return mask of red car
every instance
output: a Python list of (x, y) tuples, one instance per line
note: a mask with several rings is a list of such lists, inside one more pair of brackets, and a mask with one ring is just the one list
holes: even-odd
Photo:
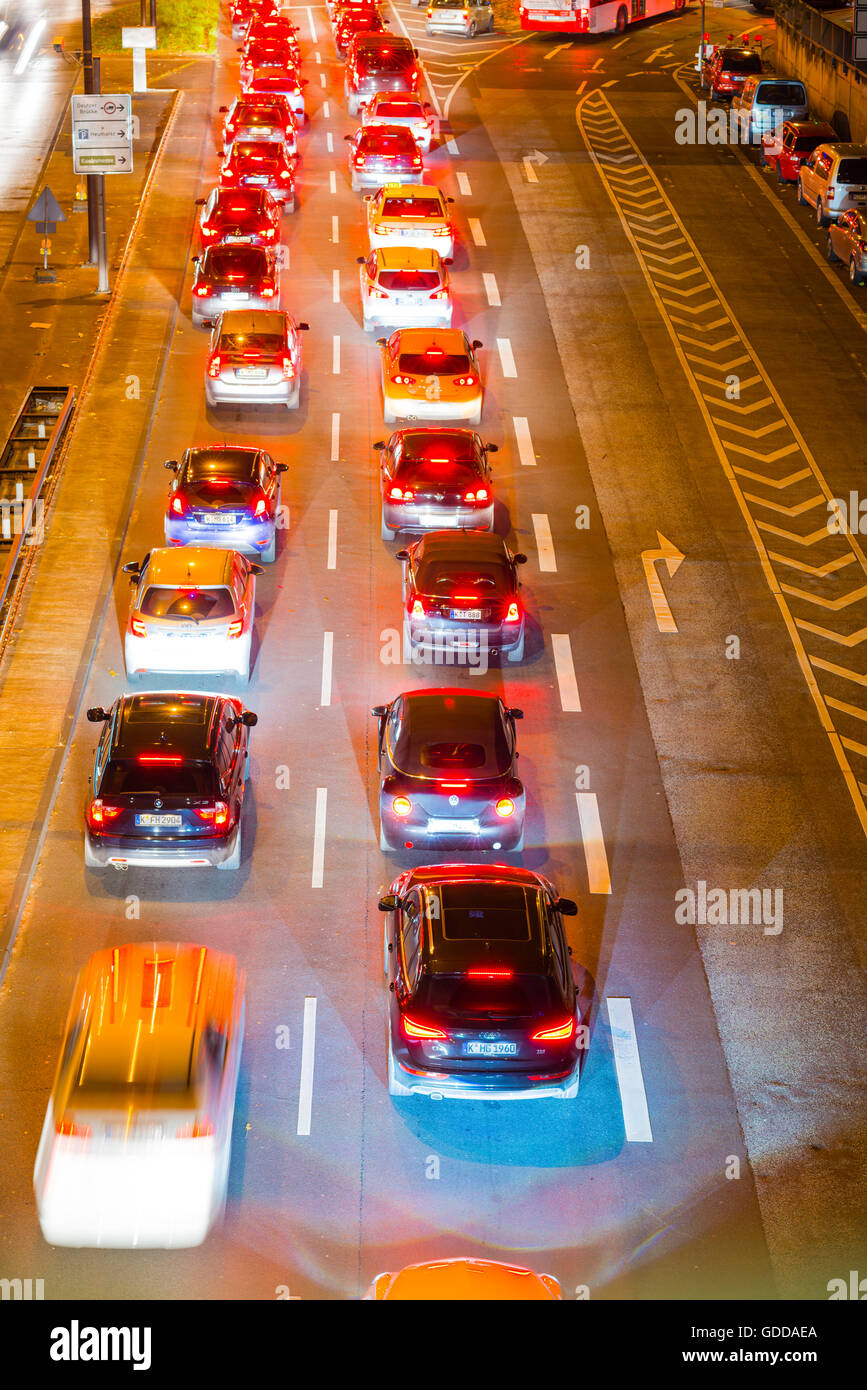
[(377, 33), (385, 31), (385, 23), (376, 9), (357, 9), (353, 8), (342, 11), (334, 27), (334, 40), (338, 52), (342, 57), (346, 53), (350, 40), (355, 33)]
[(276, 18), (278, 14), (278, 0), (232, 0), (230, 8), (232, 39), (238, 40), (243, 37), (248, 26), (253, 18)]
[(297, 125), (288, 101), (280, 96), (268, 97), (260, 93), (237, 97), (229, 108), (222, 106), (219, 111), (226, 116), (223, 128), (223, 150), (219, 151), (221, 157), (236, 140), (283, 142), (288, 154), (298, 159)]
[(201, 206), (200, 229), (203, 245), (220, 244), (245, 244), (272, 248), (280, 244), (280, 205), (265, 188), (215, 188), (207, 199), (197, 199), (197, 206)]
[(300, 50), (297, 39), (298, 27), (291, 22), (286, 16), (276, 15), (272, 17), (256, 17), (250, 22), (245, 35), (245, 42), (258, 41), (279, 40), (284, 42), (298, 51), (300, 62)]
[(747, 77), (754, 74), (759, 74), (764, 70), (760, 52), (742, 44), (737, 46), (728, 46), (717, 48), (703, 66), (702, 75), (702, 84), (710, 89), (712, 98), (730, 98), (742, 88)]
[(287, 154), (283, 143), (260, 141), (247, 142), (235, 141), (224, 160), (220, 172), (220, 189), (264, 188), (281, 205), (284, 211), (291, 213), (295, 211), (295, 173), (294, 160)]
[(240, 74), (242, 87), (257, 68), (272, 67), (297, 74), (302, 63), (297, 48), (297, 44), (293, 47), (281, 39), (257, 40), (244, 44), (241, 49)]
[(818, 145), (839, 140), (837, 134), (829, 124), (811, 121), (785, 121), (781, 132), (769, 132), (762, 136), (760, 162), (764, 167), (776, 168), (778, 183), (797, 182), (800, 167)]

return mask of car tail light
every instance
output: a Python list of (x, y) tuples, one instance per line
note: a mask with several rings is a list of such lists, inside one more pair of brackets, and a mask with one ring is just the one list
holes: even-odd
[(145, 623), (141, 619), (131, 616), (129, 624), (129, 630), (135, 636), (143, 638), (147, 636), (147, 631)]
[(575, 1021), (573, 1017), (565, 1021), (543, 1027), (531, 1035), (530, 1040), (534, 1042), (563, 1042), (572, 1040), (575, 1029)]
[(443, 288), (430, 294), (429, 298), (432, 300), (444, 300), (448, 298), (448, 290)]
[(403, 818), (409, 815), (412, 809), (412, 803), (407, 797), (401, 796), (393, 798), (392, 805), (393, 812), (398, 816)]
[(420, 155), (417, 154), (412, 157), (412, 164), (414, 168), (422, 168), (422, 163)]
[(234, 122), (227, 122), (225, 126), (225, 133), (228, 135), (233, 135), (236, 127)]
[(243, 628), (243, 620), (235, 620), (230, 623), (228, 627), (227, 634), (228, 638), (237, 638), (242, 634)]
[(214, 805), (209, 807), (195, 808), (195, 814), (202, 820), (214, 824), (216, 828), (225, 827), (228, 822), (228, 805), (222, 801), (217, 801)]
[(413, 602), (410, 617), (415, 618), (425, 617), (425, 609), (421, 600), (417, 598)]
[(468, 375), (453, 379), (453, 382), (456, 386), (467, 387), (473, 386), (478, 384), (477, 379), (472, 375)]
[(447, 236), (451, 234), (451, 229), (450, 225), (445, 227), (435, 227), (431, 229), (432, 235), (437, 236)]
[(113, 806), (107, 805), (100, 799), (95, 799), (89, 807), (88, 816), (90, 824), (93, 828), (102, 828), (107, 823), (117, 818), (123, 810), (123, 806)]
[(276, 228), (272, 227), (265, 228), (262, 232), (263, 239), (272, 240), (277, 236)]
[(276, 289), (274, 286), (262, 285), (259, 290), (260, 297), (267, 298), (273, 297), (276, 293)]
[(484, 967), (475, 967), (468, 969), (467, 974), (468, 978), (481, 979), (512, 979), (515, 972), (510, 968)]
[(410, 489), (403, 490), (398, 486), (393, 486), (390, 490), (389, 496), (392, 500), (399, 501), (412, 501), (414, 494)]
[(182, 764), (183, 760), (182, 755), (153, 754), (143, 753), (138, 755), (137, 760), (141, 765), (168, 765), (177, 766)]
[(267, 501), (265, 497), (260, 497), (255, 504), (254, 513), (254, 517), (258, 517), (265, 514), (267, 507)]
[(446, 1039), (447, 1035), (443, 1030), (422, 1023), (404, 1014), (401, 1018), (401, 1024), (404, 1035), (408, 1040)]
[(473, 491), (468, 491), (464, 496), (464, 501), (470, 503), (488, 502), (488, 491), (486, 487), (481, 487)]
[(365, 159), (363, 155), (356, 154), (354, 158), (354, 163), (355, 167), (359, 169), (363, 168), (365, 163)]
[(195, 287), (195, 294), (199, 297), (207, 297), (210, 293), (209, 286), (201, 284)]
[(203, 224), (201, 228), (201, 233), (204, 240), (217, 236), (217, 229), (207, 224)]
[(415, 377), (407, 376), (400, 374), (396, 374), (391, 377), (392, 383), (400, 385), (415, 385)]
[(833, 185), (829, 185), (826, 190), (826, 197), (830, 198), (834, 197), (836, 193), (836, 189)]
[(214, 1126), (208, 1116), (204, 1116), (190, 1125), (180, 1127), (177, 1131), (176, 1137), (180, 1139), (210, 1137), (214, 1135)]
[(511, 601), (508, 607), (504, 621), (508, 623), (514, 623), (520, 621), (520, 613), (518, 603), (515, 601)]
[(219, 377), (222, 367), (221, 359), (219, 354), (215, 353), (209, 360), (207, 370), (209, 377), (214, 378)]
[(176, 495), (171, 498), (170, 509), (175, 516), (181, 516), (185, 515), (187, 509), (185, 500), (181, 495)]
[(511, 817), (514, 813), (515, 809), (515, 805), (511, 798), (505, 797), (498, 800), (495, 806), (496, 814), (503, 819)]
[(84, 1125), (77, 1125), (71, 1120), (65, 1119), (57, 1124), (56, 1131), (57, 1135), (63, 1137), (90, 1138), (92, 1134), (92, 1130), (90, 1126)]
[(293, 378), (295, 375), (295, 369), (291, 357), (284, 355), (282, 359), (282, 372), (284, 379), (288, 380)]
[(370, 286), (369, 293), (370, 298), (381, 299), (388, 299), (390, 295), (386, 292)]

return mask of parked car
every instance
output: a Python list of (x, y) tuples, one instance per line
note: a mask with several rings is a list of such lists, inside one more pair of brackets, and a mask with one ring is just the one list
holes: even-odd
[(702, 86), (709, 87), (713, 99), (730, 98), (742, 87), (749, 76), (762, 74), (763, 66), (760, 52), (744, 45), (719, 47), (703, 60), (702, 71)]
[(788, 182), (797, 182), (799, 169), (806, 158), (821, 144), (835, 141), (837, 137), (833, 127), (826, 123), (806, 120), (785, 121), (781, 131), (769, 132), (763, 135), (759, 162), (764, 166), (776, 169), (778, 182), (782, 184)]
[(848, 143), (820, 144), (801, 166), (798, 173), (798, 202), (815, 208), (817, 225), (825, 226), (851, 208), (859, 209), (867, 206), (867, 146)]
[(862, 210), (851, 209), (840, 216), (837, 221), (829, 226), (828, 231), (826, 249), (828, 260), (832, 262), (842, 261), (847, 265), (849, 277), (854, 285), (863, 285), (867, 279), (867, 213)]
[(768, 74), (748, 76), (741, 89), (732, 96), (732, 111), (737, 113), (739, 124), (739, 138), (743, 143), (758, 144), (766, 133), (778, 130), (789, 120), (806, 120), (809, 114), (809, 105), (805, 86), (801, 81)]

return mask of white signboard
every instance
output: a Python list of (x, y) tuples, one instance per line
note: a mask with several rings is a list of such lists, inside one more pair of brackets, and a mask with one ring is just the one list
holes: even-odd
[(152, 27), (124, 27), (122, 29), (122, 49), (132, 48), (156, 49), (156, 30)]
[(131, 172), (133, 168), (133, 148), (130, 94), (104, 94), (94, 95), (74, 94), (72, 98), (72, 137), (74, 168), (75, 174), (110, 174)]

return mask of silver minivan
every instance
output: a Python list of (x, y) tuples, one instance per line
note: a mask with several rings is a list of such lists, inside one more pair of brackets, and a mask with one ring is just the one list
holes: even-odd
[(426, 35), (441, 33), (473, 37), (477, 34), (491, 32), (494, 25), (494, 15), (490, 0), (428, 0), (426, 15)]
[(780, 130), (786, 120), (804, 120), (810, 116), (807, 95), (804, 83), (797, 79), (781, 77), (775, 74), (756, 74), (747, 77), (741, 90), (732, 97), (731, 109), (738, 114), (740, 139), (743, 143), (758, 144), (764, 134)]

